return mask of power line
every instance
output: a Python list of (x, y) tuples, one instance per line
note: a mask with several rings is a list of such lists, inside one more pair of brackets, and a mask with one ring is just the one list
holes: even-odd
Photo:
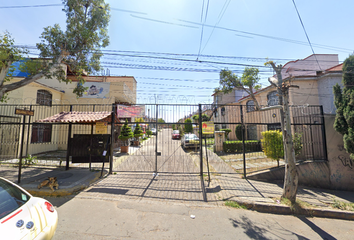
[(201, 49), (203, 36), (204, 25), (206, 21), (209, 7), (209, 0), (208, 0), (207, 5), (207, 7), (204, 22), (202, 18), (203, 17), (204, 1), (205, 0), (203, 0), (203, 4), (201, 16), (202, 28), (201, 32), (201, 36), (199, 45), (199, 49), (198, 53), (197, 60), (198, 61), (200, 53), (201, 53)]
[(35, 5), (19, 6), (0, 6), (0, 9), (18, 8), (28, 8), (43, 7), (50, 7), (59, 6), (63, 6), (63, 4), (49, 4), (45, 5)]
[(309, 44), (311, 48), (312, 52), (314, 55), (318, 65), (320, 69), (321, 70), (322, 70), (320, 65), (318, 61), (315, 53), (309, 38), (306, 30), (300, 15), (296, 5), (295, 0), (292, 0), (293, 3), (298, 16), (303, 29)]

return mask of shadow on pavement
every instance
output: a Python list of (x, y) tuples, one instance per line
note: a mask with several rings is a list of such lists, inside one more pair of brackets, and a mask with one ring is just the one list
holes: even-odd
[(305, 217), (298, 217), (298, 219), (299, 219), (306, 224), (315, 232), (323, 239), (329, 240), (333, 240), (337, 239), (320, 228), (312, 222)]
[(91, 192), (102, 193), (115, 194), (124, 195), (129, 191), (125, 189), (120, 189), (104, 188), (93, 188), (89, 190), (86, 192)]
[(71, 195), (69, 196), (55, 197), (51, 197), (47, 196), (41, 197), (47, 200), (57, 208), (63, 205), (73, 199), (74, 199), (75, 195)]
[(297, 237), (297, 239), (304, 239), (308, 240), (310, 239), (303, 236), (302, 236), (282, 227), (278, 228), (279, 227), (273, 226), (270, 230), (269, 226), (258, 226), (261, 224), (254, 224), (250, 219), (245, 216), (241, 216), (239, 221), (235, 219), (230, 219), (231, 222), (235, 228), (240, 228), (244, 229), (244, 233), (251, 239), (268, 239), (279, 238), (279, 235), (284, 235), (284, 233), (287, 233)]

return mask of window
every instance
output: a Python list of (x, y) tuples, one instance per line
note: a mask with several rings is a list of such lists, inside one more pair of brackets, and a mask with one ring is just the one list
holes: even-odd
[(220, 95), (216, 95), (215, 98), (215, 103), (218, 104), (222, 101), (222, 96)]
[(227, 127), (227, 125), (226, 124), (222, 124), (222, 129), (226, 129)]
[(277, 91), (273, 91), (269, 93), (267, 97), (268, 105), (268, 106), (272, 106), (279, 105), (279, 97), (277, 95)]
[(247, 140), (257, 140), (257, 126), (255, 125), (248, 125), (246, 129), (247, 129)]
[(214, 110), (214, 115), (216, 119), (218, 116), (218, 111), (216, 107)]
[(43, 90), (38, 90), (37, 93), (37, 98), (36, 103), (40, 105), (51, 106), (52, 106), (52, 95), (49, 91)]
[(225, 107), (222, 107), (221, 110), (221, 115), (224, 116), (225, 114)]
[(51, 142), (52, 129), (52, 125), (50, 124), (33, 124), (32, 128), (32, 132), (31, 143), (46, 143)]
[(255, 101), (251, 100), (246, 103), (247, 111), (248, 112), (250, 112), (255, 111), (255, 107), (254, 102)]
[(271, 130), (277, 130), (281, 131), (281, 124), (279, 123), (276, 123), (272, 124), (268, 124), (268, 131)]

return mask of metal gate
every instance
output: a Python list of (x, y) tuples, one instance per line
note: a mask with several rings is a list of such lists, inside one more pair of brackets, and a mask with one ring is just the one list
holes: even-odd
[[(198, 114), (198, 105), (157, 105), (139, 105), (146, 114), (143, 116), (135, 116), (134, 121), (130, 122), (130, 126), (134, 129), (138, 123), (144, 125), (144, 131), (146, 137), (149, 130), (153, 132), (151, 136), (140, 139), (140, 144), (134, 146), (133, 141), (129, 147), (129, 156), (123, 157), (124, 161), (115, 166), (114, 171), (150, 172), (159, 173), (199, 173), (200, 160), (199, 147), (186, 149), (182, 148), (181, 143), (181, 139), (172, 139), (172, 131), (179, 130), (182, 137), (184, 127), (188, 124), (184, 122), (186, 118), (191, 118), (194, 114)], [(130, 115), (123, 115), (117, 110), (117, 116), (120, 120), (129, 119)], [(197, 121), (190, 124), (193, 130), (192, 134), (197, 134)], [(143, 118), (144, 122), (138, 122), (138, 120)]]

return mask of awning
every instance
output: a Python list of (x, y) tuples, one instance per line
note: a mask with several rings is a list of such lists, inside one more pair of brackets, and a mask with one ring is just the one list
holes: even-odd
[[(106, 111), (102, 112), (78, 112), (74, 111), (72, 112), (62, 112), (60, 113), (47, 118), (35, 121), (37, 123), (89, 123), (102, 122), (106, 122), (110, 123), (111, 121), (111, 112)], [(115, 123), (120, 123), (119, 119), (115, 118)]]

